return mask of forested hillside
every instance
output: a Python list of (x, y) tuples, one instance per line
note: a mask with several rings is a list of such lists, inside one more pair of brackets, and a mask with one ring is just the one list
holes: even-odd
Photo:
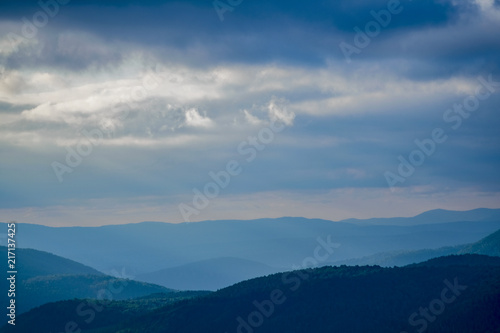
[[(145, 312), (137, 310), (137, 302), (113, 304), (109, 312), (103, 312), (102, 324), (86, 327), (81, 317), (77, 323), (84, 333), (147, 333), (174, 332), (178, 333), (213, 332), (261, 332), (265, 333), (286, 332), (292, 333), (371, 332), (415, 332), (419, 330), (434, 333), (452, 332), (457, 333), (498, 332), (500, 325), (500, 263), (498, 258), (476, 255), (445, 257), (410, 267), (383, 268), (378, 266), (356, 266), (326, 267), (281, 273), (246, 281), (201, 297), (177, 302)], [(58, 318), (61, 303), (52, 303), (39, 308), (19, 317), (19, 328), (31, 332), (35, 327), (48, 331), (49, 326), (43, 326), (30, 319), (35, 317)], [(125, 320), (120, 313), (131, 311), (131, 318)], [(0, 332), (14, 332), (11, 328), (4, 328)], [(118, 325), (109, 328), (110, 321)], [(120, 311), (110, 311), (120, 306)]]

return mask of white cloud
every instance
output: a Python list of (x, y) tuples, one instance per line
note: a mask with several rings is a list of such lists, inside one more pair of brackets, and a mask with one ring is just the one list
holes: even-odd
[(410, 106), (420, 106), (423, 112), (427, 109), (425, 105), (443, 101), (460, 96), (473, 94), (478, 84), (477, 79), (461, 78), (451, 78), (444, 80), (437, 80), (417, 82), (388, 76), (381, 72), (374, 76), (359, 77), (345, 80), (339, 88), (336, 84), (321, 83), (322, 87), (332, 93), (320, 98), (304, 99), (289, 106), (293, 111), (317, 116), (360, 114), (380, 114), (410, 112), (414, 111)]
[(254, 125), (261, 125), (265, 122), (264, 121), (253, 115), (248, 111), (246, 110), (244, 110), (245, 119), (249, 124)]
[(206, 128), (211, 127), (215, 124), (214, 123), (210, 118), (206, 116), (206, 114), (202, 116), (195, 108), (194, 108), (187, 110), (185, 114), (186, 120), (186, 124), (187, 126), (198, 127), (202, 127)]
[(288, 110), (285, 100), (281, 99), (274, 98), (269, 102), (268, 107), (269, 117), (271, 121), (280, 121), (288, 126), (292, 126), (295, 118), (295, 113)]
[(17, 52), (21, 49), (25, 47), (32, 47), (38, 44), (38, 41), (32, 37), (31, 39), (23, 37), (21, 32), (22, 22), (18, 20), (18, 22), (2, 20), (0, 23), (0, 31), (4, 32), (0, 38), (0, 56), (9, 56)]
[[(183, 139), (175, 140), (174, 136), (197, 133), (200, 140), (207, 140), (200, 133), (208, 128), (214, 132), (221, 128), (238, 138), (242, 129), (265, 125), (270, 121), (278, 121), (293, 127), (297, 114), (311, 117), (336, 116), (357, 113), (381, 113), (406, 111), (409, 104), (422, 105), (422, 101), (434, 102), (448, 97), (473, 91), (476, 86), (474, 80), (451, 78), (438, 81), (409, 81), (395, 74), (402, 65), (397, 61), (375, 66), (371, 63), (360, 63), (349, 75), (336, 63), (320, 68), (273, 64), (228, 64), (209, 67), (193, 67), (160, 59), (153, 50), (122, 42), (109, 43), (89, 33), (71, 31), (58, 34), (56, 47), (50, 51), (61, 57), (65, 56), (101, 59), (104, 64), (75, 69), (60, 67), (55, 64), (44, 66), (27, 66), (16, 69), (5, 68), (0, 85), (0, 101), (17, 106), (30, 105), (23, 113), (10, 113), (2, 118), (3, 123), (9, 122), (9, 128), (0, 128), (0, 138), (20, 136), (15, 142), (31, 145), (35, 141), (58, 146), (62, 142), (73, 142), (79, 128), (110, 128), (114, 135), (112, 145), (152, 145), (156, 139), (161, 146), (168, 139), (169, 144), (192, 142)], [(38, 42), (29, 46), (36, 53), (49, 46), (41, 37)], [(118, 49), (123, 56), (118, 60), (112, 60)], [(292, 142), (285, 135), (282, 142)], [(214, 134), (209, 140), (217, 140)], [(55, 130), (44, 130), (49, 127)]]
[(495, 0), (475, 0), (476, 4), (480, 7), (482, 11), (487, 12), (493, 10), (495, 10), (495, 8), (494, 4)]
[[(0, 84), (0, 101), (15, 105), (35, 105), (21, 113), (10, 114), (2, 119), (5, 123), (8, 119), (9, 127), (0, 130), (9, 132), (9, 137), (17, 132), (24, 133), (17, 142), (24, 142), (29, 146), (33, 141), (22, 138), (38, 137), (43, 142), (59, 142), (72, 141), (78, 129), (83, 127), (94, 128), (106, 123), (119, 136), (125, 136), (127, 140), (115, 140), (114, 144), (131, 142), (133, 137), (142, 140), (145, 136), (152, 140), (159, 140), (166, 135), (171, 136), (186, 134), (177, 130), (183, 127), (194, 130), (225, 128), (226, 133), (240, 130), (247, 125), (260, 126), (272, 121), (279, 121), (288, 126), (293, 126), (297, 113), (315, 117), (361, 113), (376, 113), (399, 112), (406, 110), (409, 103), (425, 107), (422, 101), (434, 102), (438, 99), (473, 92), (477, 84), (474, 80), (453, 78), (437, 81), (411, 81), (402, 79), (390, 74), (383, 68), (373, 68), (363, 64), (353, 76), (346, 76), (336, 67), (304, 69), (287, 66), (267, 65), (231, 65), (200, 69), (177, 65), (149, 62), (135, 54), (114, 68), (73, 71), (46, 68), (38, 70), (28, 69), (6, 70)], [(59, 126), (52, 132), (39, 129), (48, 126)], [(272, 89), (268, 91), (260, 89), (264, 81)], [(36, 126), (26, 127), (26, 121)]]

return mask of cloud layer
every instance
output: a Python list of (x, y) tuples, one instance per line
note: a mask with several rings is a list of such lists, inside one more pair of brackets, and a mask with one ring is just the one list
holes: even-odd
[[(73, 0), (68, 3), (47, 1), (45, 9), (27, 0), (2, 5), (0, 17), (0, 209), (11, 219), (35, 223), (42, 219), (47, 224), (85, 224), (76, 212), (93, 211), (98, 220), (113, 223), (153, 220), (183, 221), (177, 209), (180, 203), (191, 204), (195, 191), (212, 181), (208, 173), (223, 170), (229, 161), (237, 161), (243, 171), (192, 219), (300, 215), (326, 218), (406, 215), (433, 208), (494, 206), (500, 190), (499, 161), (500, 52), (500, 6), (493, 0), (461, 1), (325, 1), (318, 4), (284, 1), (244, 2), (223, 13), (223, 20), (209, 1), (93, 1)], [(399, 176), (400, 156), (411, 162), (412, 152), (438, 128), (448, 137), (407, 177), (389, 187), (386, 172)], [(489, 94), (471, 111), (456, 111), (455, 105), (469, 103), (478, 91)], [(357, 49), (347, 60), (340, 43), (348, 44)], [(139, 213), (126, 216), (118, 212), (125, 206)], [(397, 14), (381, 19), (396, 4)], [(284, 130), (271, 131), (275, 124)]]

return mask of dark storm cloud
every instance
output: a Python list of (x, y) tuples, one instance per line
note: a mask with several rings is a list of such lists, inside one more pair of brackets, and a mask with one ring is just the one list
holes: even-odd
[[(381, 0), (363, 1), (325, 1), (318, 3), (279, 1), (245, 1), (224, 15), (225, 21), (221, 23), (211, 1), (188, 1), (184, 2), (164, 1), (82, 1), (74, 0), (60, 8), (60, 12), (41, 35), (45, 42), (37, 65), (47, 63), (52, 65), (81, 67), (99, 62), (106, 64), (118, 61), (132, 46), (115, 45), (115, 52), (79, 54), (57, 52), (57, 34), (69, 31), (82, 31), (95, 34), (111, 45), (122, 43), (147, 46), (156, 51), (158, 56), (173, 61), (184, 61), (196, 66), (229, 62), (257, 63), (276, 62), (317, 66), (323, 66), (328, 58), (343, 60), (338, 45), (341, 41), (351, 39), (354, 35), (354, 26), (362, 28), (372, 19), (371, 10), (378, 11), (387, 7), (387, 1)], [(465, 17), (477, 16), (477, 7), (467, 0), (457, 5), (449, 1), (400, 1), (404, 11), (394, 16), (389, 26), (384, 29), (381, 35), (360, 57), (377, 58), (404, 56), (431, 57), (440, 53), (440, 40), (424, 48), (418, 43), (406, 53), (399, 46), (411, 31), (427, 28), (447, 26)], [(39, 9), (35, 2), (21, 1), (6, 6), (2, 12), (0, 18), (20, 21), (23, 16), (28, 18)], [(13, 55), (7, 60), (8, 66), (19, 67), (21, 63), (29, 64), (29, 51), (26, 55)], [(480, 53), (483, 48), (479, 39), (473, 52), (468, 59)]]

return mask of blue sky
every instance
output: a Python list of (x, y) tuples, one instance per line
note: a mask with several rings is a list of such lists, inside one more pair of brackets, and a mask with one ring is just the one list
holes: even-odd
[[(355, 1), (217, 1), (217, 10), (212, 1), (62, 1), (43, 1), (45, 9), (34, 1), (0, 2), (0, 211), (1, 219), (58, 226), (115, 224), (150, 220), (171, 222), (289, 216), (301, 216), (336, 220), (350, 217), (409, 216), (435, 208), (464, 210), (481, 207), (500, 208), (499, 148), (500, 64), (500, 2), (491, 0)], [(229, 183), (210, 177), (228, 173)], [(233, 162), (233, 175), (226, 168)]]

